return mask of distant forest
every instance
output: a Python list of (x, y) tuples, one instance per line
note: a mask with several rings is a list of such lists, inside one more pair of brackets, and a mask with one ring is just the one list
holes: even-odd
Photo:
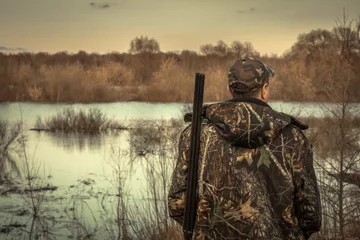
[(206, 74), (205, 101), (218, 101), (230, 99), (226, 89), (228, 69), (239, 58), (246, 56), (255, 56), (273, 67), (276, 73), (275, 80), (271, 84), (271, 100), (319, 102), (324, 101), (355, 101), (360, 89), (360, 22), (348, 21), (345, 17), (331, 30), (317, 29), (299, 35), (297, 40), (289, 50), (281, 56), (273, 55), (263, 55), (256, 51), (251, 43), (235, 40), (229, 45), (220, 40), (215, 44), (206, 44), (200, 47), (200, 53), (187, 50), (179, 52), (161, 52), (160, 45), (155, 39), (145, 36), (137, 37), (130, 42), (130, 48), (128, 53), (122, 53), (114, 52), (106, 54), (89, 53), (82, 51), (75, 54), (70, 54), (63, 52), (52, 54), (42, 52), (34, 53), (0, 54), (0, 101), (67, 102), (102, 102), (125, 101), (174, 102), (192, 102), (194, 77), (196, 72), (201, 72)]

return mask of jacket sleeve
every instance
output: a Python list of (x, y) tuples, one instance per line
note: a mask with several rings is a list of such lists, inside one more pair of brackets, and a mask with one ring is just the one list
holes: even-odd
[(168, 205), (169, 213), (170, 217), (182, 225), (185, 205), (186, 187), (186, 181), (188, 168), (189, 158), (188, 160), (189, 154), (191, 126), (190, 124), (181, 134), (179, 140), (179, 144), (178, 148), (179, 148), (178, 156), (175, 168), (172, 175), (170, 189), (168, 195)]
[(310, 234), (320, 231), (322, 219), (320, 196), (318, 188), (317, 181), (313, 165), (313, 156), (312, 147), (302, 132), (294, 127), (293, 134), (295, 142), (294, 150), (295, 150), (294, 156), (296, 156), (293, 161), (293, 178), (295, 189), (294, 200), (295, 212), (300, 225), (307, 240), (312, 235)]

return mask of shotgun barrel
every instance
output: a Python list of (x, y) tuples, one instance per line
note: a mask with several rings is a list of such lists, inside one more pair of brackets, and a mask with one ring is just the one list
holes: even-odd
[(186, 196), (186, 202), (183, 223), (183, 228), (184, 236), (186, 240), (190, 240), (193, 234), (196, 216), (197, 208), (197, 195), (198, 175), (197, 177), (198, 169), (198, 164), (200, 148), (200, 137), (202, 117), (202, 110), (204, 91), (204, 87), (205, 75), (200, 73), (196, 73), (195, 82), (194, 96), (193, 109), (192, 119), (190, 147), (190, 155), (187, 175)]

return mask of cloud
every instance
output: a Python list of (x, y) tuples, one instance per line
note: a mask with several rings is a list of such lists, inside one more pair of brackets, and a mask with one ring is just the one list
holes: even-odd
[(105, 4), (101, 5), (98, 7), (104, 9), (105, 8), (109, 8), (111, 6), (108, 4)]
[(94, 8), (101, 9), (106, 9), (111, 7), (111, 5), (107, 3), (99, 3), (91, 2), (89, 5)]
[(17, 47), (19, 48), (9, 48), (4, 46), (0, 46), (0, 51), (24, 51), (28, 49)]
[(253, 7), (248, 10), (250, 11), (245, 10), (247, 11), (243, 10), (237, 10), (236, 12), (240, 14), (251, 12), (254, 12), (255, 10), (255, 8)]

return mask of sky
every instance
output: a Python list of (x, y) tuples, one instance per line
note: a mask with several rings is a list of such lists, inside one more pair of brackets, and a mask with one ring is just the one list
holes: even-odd
[(131, 40), (142, 35), (155, 39), (159, 42), (161, 52), (187, 50), (199, 51), (201, 45), (208, 44), (216, 44), (220, 39), (229, 45), (235, 40), (251, 42), (256, 50), (263, 54), (275, 53), (280, 55), (290, 48), (296, 41), (299, 34), (306, 33), (318, 28), (331, 30), (335, 26), (337, 18), (342, 18), (344, 7), (349, 19), (357, 19), (360, 15), (360, 0), (0, 0), (0, 51), (5, 52), (13, 51), (48, 52), (52, 53), (63, 51), (74, 53), (80, 51), (104, 53), (113, 51), (122, 52), (128, 52)]

